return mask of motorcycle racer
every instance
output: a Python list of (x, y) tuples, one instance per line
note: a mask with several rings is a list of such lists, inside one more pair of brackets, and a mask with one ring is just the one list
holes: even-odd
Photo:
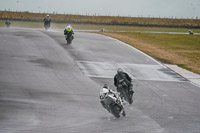
[(131, 82), (133, 80), (131, 78), (127, 73), (123, 72), (124, 71), (120, 68), (118, 68), (117, 73), (114, 77), (114, 85), (116, 86), (117, 90), (117, 92), (121, 93), (121, 91), (118, 86), (120, 80), (123, 79), (124, 79), (126, 83), (128, 85), (128, 89), (129, 88), (131, 93), (134, 93), (133, 88), (133, 86)]
[(100, 91), (100, 102), (104, 108), (108, 110), (110, 113), (111, 111), (108, 105), (105, 104), (105, 101), (104, 101), (109, 94), (113, 96), (117, 99), (117, 101), (121, 106), (123, 110), (122, 113), (123, 116), (127, 116), (126, 115), (123, 105), (122, 101), (119, 95), (119, 93), (118, 93), (113, 90), (112, 91), (106, 83)]

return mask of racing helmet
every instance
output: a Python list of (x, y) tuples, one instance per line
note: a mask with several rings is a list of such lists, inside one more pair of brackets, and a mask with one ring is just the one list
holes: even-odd
[(120, 68), (118, 68), (117, 73), (123, 72), (124, 71)]
[(49, 17), (49, 14), (45, 15), (48, 17)]
[(72, 27), (70, 25), (66, 27), (66, 29), (67, 31), (71, 31), (72, 29)]
[(100, 97), (101, 99), (105, 98), (105, 97), (109, 92), (108, 88), (105, 88), (103, 87), (100, 92)]

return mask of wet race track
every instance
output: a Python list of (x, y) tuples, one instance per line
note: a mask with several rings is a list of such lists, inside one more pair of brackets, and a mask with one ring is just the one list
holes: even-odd
[[(137, 50), (119, 41), (99, 34), (82, 32), (75, 31), (75, 38), (71, 45), (67, 45), (63, 34), (63, 30), (52, 30), (46, 31), (39, 29), (0, 28), (0, 133), (101, 133), (191, 133), (200, 133), (200, 88), (190, 83), (190, 82), (158, 62)], [(134, 101), (132, 105), (125, 105), (127, 116), (116, 119), (103, 108), (99, 101), (99, 91), (106, 82), (112, 89), (115, 89), (113, 85), (113, 78), (119, 66), (132, 77), (135, 94), (133, 98)]]

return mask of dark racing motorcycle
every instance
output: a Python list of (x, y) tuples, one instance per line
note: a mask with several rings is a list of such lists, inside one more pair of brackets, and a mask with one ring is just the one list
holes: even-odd
[(108, 94), (104, 99), (103, 101), (104, 103), (103, 107), (104, 106), (108, 111), (108, 112), (112, 113), (116, 118), (119, 118), (121, 114), (124, 116), (125, 116), (125, 115), (124, 111), (123, 113), (124, 109), (122, 105), (122, 102), (120, 96), (118, 99), (111, 94)]
[(117, 84), (118, 88), (118, 89), (120, 92), (121, 98), (125, 98), (123, 99), (125, 100), (130, 104), (132, 104), (133, 100), (133, 90), (129, 88), (131, 86), (132, 88), (132, 83), (130, 86), (126, 81), (125, 83), (125, 79), (120, 79), (122, 80), (119, 80), (118, 85)]
[(50, 27), (50, 22), (44, 22), (44, 26), (45, 30), (48, 30)]
[(71, 44), (73, 39), (74, 39), (74, 34), (68, 34), (70, 35), (65, 35), (65, 38), (67, 42), (67, 44)]

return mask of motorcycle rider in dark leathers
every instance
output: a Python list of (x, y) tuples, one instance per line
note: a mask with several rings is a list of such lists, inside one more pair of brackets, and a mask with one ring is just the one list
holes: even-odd
[(47, 16), (43, 19), (44, 25), (45, 26), (47, 24), (49, 24), (49, 28), (50, 26), (51, 19), (49, 15), (45, 15)]
[(134, 93), (133, 88), (133, 86), (131, 82), (132, 79), (131, 78), (127, 73), (123, 72), (123, 71), (120, 67), (117, 71), (117, 73), (114, 77), (114, 85), (116, 86), (117, 90), (117, 92), (121, 93), (121, 91), (119, 87), (118, 88), (118, 84), (119, 80), (124, 79), (127, 84), (129, 89), (132, 94)]
[(72, 25), (68, 25), (64, 30), (64, 35), (67, 36), (66, 39), (71, 36), (72, 36), (72, 39), (74, 39), (74, 35), (73, 37), (74, 33), (74, 32), (71, 26)]

